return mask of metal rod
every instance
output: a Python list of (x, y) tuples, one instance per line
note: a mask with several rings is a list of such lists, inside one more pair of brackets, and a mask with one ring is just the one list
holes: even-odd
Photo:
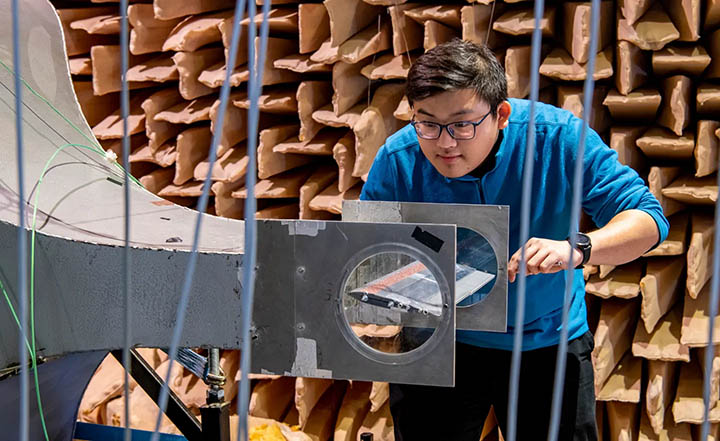
[(130, 183), (129, 175), (130, 171), (129, 155), (130, 151), (130, 143), (128, 129), (129, 103), (129, 88), (127, 80), (127, 72), (129, 67), (128, 28), (127, 12), (128, 8), (128, 0), (120, 0), (121, 31), (120, 35), (121, 57), (121, 107), (123, 136), (122, 141), (122, 162), (124, 170), (123, 178), (124, 208), (124, 245), (122, 263), (124, 299), (124, 339), (122, 363), (124, 368), (123, 386), (124, 396), (124, 412), (125, 424), (124, 441), (131, 441), (130, 418), (130, 402), (129, 398), (130, 392), (129, 382), (130, 368), (130, 355), (132, 316), (131, 310), (130, 287), (131, 280), (130, 265)]
[(216, 376), (220, 374), (220, 350), (217, 348), (210, 348), (208, 352), (208, 370), (211, 375), (216, 375)]
[[(715, 208), (715, 218), (714, 251), (713, 255), (711, 289), (708, 308), (709, 314), (708, 345), (705, 350), (706, 356), (704, 369), (703, 390), (703, 420), (701, 430), (701, 440), (708, 440), (710, 424), (709, 419), (711, 378), (713, 359), (715, 354), (713, 342), (715, 326), (715, 319), (718, 313), (718, 302), (720, 298), (720, 200), (717, 200)], [(718, 174), (717, 180), (720, 186), (720, 174)]]
[(521, 205), (521, 217), (520, 234), (521, 258), (519, 266), (514, 330), (513, 348), (508, 396), (507, 426), (508, 436), (508, 441), (515, 441), (516, 436), (520, 373), (521, 368), (526, 296), (526, 280), (527, 276), (525, 243), (529, 240), (529, 230), (532, 189), (532, 178), (534, 174), (535, 132), (535, 108), (539, 95), (539, 72), (542, 38), (541, 22), (544, 11), (544, 0), (536, 0), (534, 7), (535, 24), (532, 37), (531, 58), (530, 107), (528, 130), (523, 172), (523, 185)]
[(262, 89), (262, 84), (269, 29), (269, 16), (271, 0), (263, 0), (263, 18), (261, 26), (259, 55), (255, 50), (255, 29), (254, 20), (256, 9), (254, 0), (248, 3), (248, 13), (250, 20), (248, 44), (250, 70), (249, 89), (250, 107), (248, 115), (248, 155), (249, 161), (246, 174), (246, 183), (247, 195), (245, 203), (245, 252), (243, 266), (243, 288), (241, 330), (242, 345), (241, 356), (241, 377), (238, 401), (238, 411), (239, 419), (237, 441), (244, 441), (248, 439), (247, 417), (249, 408), (250, 386), (248, 375), (251, 364), (251, 353), (250, 328), (254, 296), (254, 289), (257, 242), (255, 217), (256, 207), (255, 195), (257, 139), (258, 132), (259, 110), (258, 102)]
[[(176, 359), (188, 304), (197, 261), (199, 240), (200, 236), (202, 221), (204, 217), (208, 202), (213, 165), (216, 159), (218, 146), (222, 133), (227, 105), (229, 99), (232, 74), (238, 49), (242, 16), (245, 9), (245, 0), (236, 0), (233, 22), (233, 29), (227, 62), (225, 79), (220, 92), (220, 103), (216, 119), (209, 155), (209, 165), (206, 178), (203, 183), (203, 189), (197, 207), (198, 211), (191, 252), (177, 311), (175, 329), (174, 327), (169, 353), (169, 366), (165, 381), (160, 396), (159, 408), (164, 411), (167, 402), (169, 391), (168, 383), (173, 364)], [(157, 441), (162, 415), (158, 414), (154, 433), (151, 441)]]
[[(169, 402), (164, 413), (183, 434), (190, 441), (199, 441), (203, 440), (201, 424), (174, 392), (169, 391)], [(147, 361), (134, 350), (131, 350), (129, 355), (132, 376), (137, 382), (140, 387), (147, 393), (154, 402), (158, 403), (160, 392), (167, 386), (154, 369)], [(124, 351), (115, 350), (110, 353), (119, 361), (124, 360)]]
[(26, 208), (24, 185), (24, 163), (23, 146), (21, 64), (19, 37), (19, 7), (18, 0), (12, 0), (11, 11), (12, 18), (13, 52), (15, 100), (15, 111), (16, 140), (18, 176), (18, 214), (19, 218), (18, 229), (18, 280), (20, 319), (20, 328), (18, 338), (20, 373), (20, 410), (19, 427), (20, 441), (27, 441), (29, 437), (29, 381), (28, 350), (26, 346), (27, 325), (28, 321), (27, 262), (27, 243), (26, 220), (25, 216)]
[[(568, 262), (572, 263), (572, 258), (577, 241), (578, 226), (580, 214), (583, 179), (583, 165), (585, 146), (590, 117), (592, 113), (592, 99), (594, 92), (594, 75), (597, 46), (600, 11), (600, 0), (592, 0), (591, 7), (591, 18), (589, 50), (590, 55), (586, 67), (586, 76), (583, 93), (583, 120), (578, 148), (575, 163), (569, 236), (571, 246)], [(550, 425), (548, 436), (548, 441), (554, 441), (558, 439), (565, 379), (568, 342), (568, 322), (569, 308), (573, 293), (574, 269), (568, 269), (563, 303), (561, 333), (558, 348), (556, 362)]]

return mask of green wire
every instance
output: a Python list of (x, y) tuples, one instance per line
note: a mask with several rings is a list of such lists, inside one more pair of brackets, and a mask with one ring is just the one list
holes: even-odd
[[(38, 201), (42, 184), (48, 169), (58, 154), (67, 148), (71, 147), (82, 148), (100, 154), (105, 155), (103, 151), (93, 147), (81, 144), (65, 144), (55, 150), (44, 166), (36, 187), (31, 228), (30, 279), (30, 313), (31, 343), (29, 344), (26, 337), (25, 341), (31, 356), (31, 368), (33, 372), (36, 395), (41, 422), (46, 441), (49, 441), (42, 404), (39, 383), (39, 377), (37, 368), (35, 323), (34, 302), (35, 286), (34, 282), (35, 278), (35, 251)], [(22, 330), (21, 325), (17, 316), (14, 306), (1, 281), (0, 286), (7, 303), (19, 329)]]
[[(60, 152), (70, 147), (75, 147), (82, 148), (100, 154), (104, 155), (104, 151), (98, 151), (96, 148), (80, 144), (65, 144), (57, 149), (51, 156), (45, 165), (39, 178), (35, 193), (32, 222), (30, 265), (30, 319), (32, 354), (36, 353), (35, 315), (34, 312), (34, 291), (35, 269), (35, 245), (38, 202), (41, 186), (48, 169), (50, 165)], [(36, 393), (43, 429), (45, 435), (46, 441), (49, 441), (43, 413), (41, 401), (36, 357), (32, 356), (32, 367), (34, 374)]]
[[(21, 77), (20, 80), (27, 89), (35, 96), (46, 104), (71, 127), (89, 142), (92, 146), (80, 144), (66, 144), (58, 148), (46, 163), (38, 181), (33, 211), (31, 243), (30, 307), (31, 344), (25, 339), (31, 358), (37, 401), (45, 440), (49, 441), (42, 405), (39, 384), (39, 379), (37, 367), (34, 310), (34, 285), (35, 263), (35, 242), (38, 201), (41, 184), (49, 166), (60, 152), (69, 147), (79, 147), (105, 156), (105, 152), (101, 145), (94, 139), (90, 138), (61, 112), (49, 101), (36, 91)], [(22, 329), (14, 307), (1, 281), (0, 286), (12, 314), (20, 330)], [(118, 162), (114, 163), (123, 173), (127, 173), (130, 179), (139, 186), (143, 187), (139, 180), (127, 172)], [(17, 74), (0, 59), (0, 65), (13, 76)]]
[[(75, 125), (61, 112), (48, 100), (35, 90), (21, 77), (20, 79), (24, 86), (35, 96), (46, 104), (70, 126), (99, 150), (90, 149), (99, 153), (104, 154), (104, 150), (100, 144), (98, 143), (96, 139), (89, 138), (82, 130)], [(15, 72), (0, 59), (0, 65), (11, 74), (15, 76)], [(138, 185), (142, 187), (142, 184), (135, 177), (130, 174), (129, 178)], [(118, 163), (115, 164), (124, 173), (124, 168)]]
[[(0, 287), (9, 306), (14, 319), (17, 325), (19, 330), (22, 331), (22, 328), (19, 320), (17, 316), (11, 300), (3, 284), (1, 279), (0, 282)], [(25, 343), (29, 353), (32, 358), (36, 357), (34, 353), (31, 348), (31, 347), (26, 338), (25, 339)]]

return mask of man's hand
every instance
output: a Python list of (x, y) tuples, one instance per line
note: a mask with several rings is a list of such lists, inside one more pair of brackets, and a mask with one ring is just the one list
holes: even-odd
[[(544, 273), (553, 273), (570, 268), (574, 268), (582, 262), (583, 256), (581, 252), (577, 249), (573, 249), (572, 262), (567, 261), (569, 260), (571, 247), (569, 242), (565, 240), (559, 241), (547, 239), (532, 238), (525, 244), (526, 274), (530, 275)], [(513, 255), (508, 263), (508, 273), (509, 281), (513, 283), (519, 270), (522, 249), (518, 249)]]

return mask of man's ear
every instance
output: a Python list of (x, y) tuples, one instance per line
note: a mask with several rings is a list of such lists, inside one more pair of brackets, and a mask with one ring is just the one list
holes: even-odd
[(511, 104), (507, 101), (503, 101), (498, 107), (497, 113), (498, 117), (498, 129), (502, 130), (507, 127), (509, 123), (509, 119), (511, 112)]

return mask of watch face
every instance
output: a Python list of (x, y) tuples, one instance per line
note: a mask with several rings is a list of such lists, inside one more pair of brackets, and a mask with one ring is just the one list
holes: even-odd
[(587, 235), (582, 233), (578, 233), (577, 236), (577, 245), (580, 247), (588, 247), (590, 244), (590, 239)]

